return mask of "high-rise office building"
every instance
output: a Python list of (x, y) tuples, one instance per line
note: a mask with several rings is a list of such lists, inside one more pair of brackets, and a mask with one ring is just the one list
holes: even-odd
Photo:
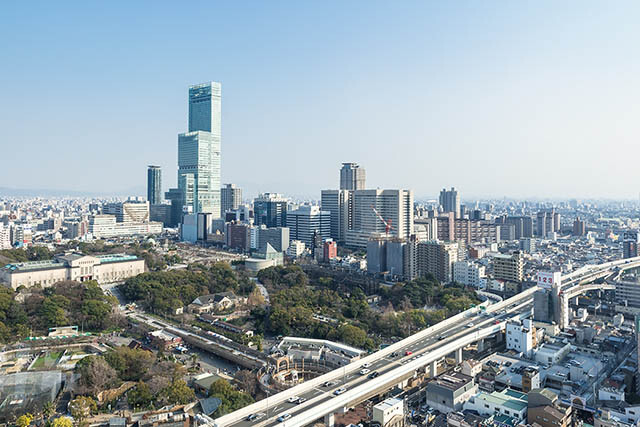
[(322, 190), (321, 195), (321, 207), (323, 211), (329, 212), (330, 218), (330, 237), (339, 242), (344, 242), (347, 232), (351, 227), (353, 204), (352, 192), (348, 190)]
[(220, 209), (220, 142), (210, 132), (200, 131), (179, 134), (178, 165), (178, 186), (184, 195), (184, 205), (191, 207), (193, 213), (212, 213), (214, 218), (219, 218), (221, 214)]
[(317, 206), (311, 206), (308, 205), (299, 207), (298, 210), (288, 211), (286, 216), (287, 226), (290, 230), (290, 239), (302, 241), (308, 247), (312, 247), (313, 243), (314, 232), (318, 232), (322, 239), (326, 239), (330, 237), (330, 213), (322, 210)]
[(142, 223), (150, 221), (149, 202), (135, 199), (130, 199), (125, 202), (108, 203), (103, 206), (102, 213), (106, 215), (114, 215), (117, 222), (128, 223), (133, 223), (137, 222)]
[(287, 223), (287, 210), (288, 200), (280, 194), (274, 193), (265, 193), (259, 195), (254, 201), (254, 219), (255, 225), (259, 226), (264, 224), (267, 227), (286, 227)]
[(623, 232), (623, 258), (630, 258), (639, 256), (638, 246), (640, 242), (640, 232), (633, 230)]
[(364, 190), (365, 188), (366, 174), (365, 169), (361, 167), (356, 163), (343, 163), (340, 173), (340, 190)]
[(514, 238), (519, 239), (529, 237), (533, 237), (533, 221), (532, 217), (528, 216), (508, 216), (504, 215), (496, 218), (495, 222), (501, 226), (506, 225), (510, 225), (514, 226), (515, 235)]
[(584, 220), (582, 220), (578, 217), (575, 218), (573, 225), (573, 236), (580, 237), (580, 236), (584, 236), (586, 233), (586, 225)]
[(211, 213), (214, 219), (221, 217), (220, 185), (221, 167), (221, 84), (216, 82), (210, 82), (189, 87), (189, 132), (178, 134), (178, 189), (169, 190), (173, 206), (181, 204), (185, 211), (193, 213)]
[(225, 213), (229, 211), (238, 209), (242, 201), (242, 190), (233, 184), (225, 184), (221, 189), (221, 212)]
[(414, 196), (412, 190), (377, 189), (373, 190), (357, 190), (352, 192), (353, 202), (351, 227), (347, 232), (345, 237), (346, 245), (355, 248), (365, 248), (372, 233), (385, 233), (387, 227), (378, 215), (390, 224), (389, 235), (407, 239), (414, 233), (414, 218), (413, 214)]
[(257, 228), (257, 245), (260, 251), (265, 251), (268, 243), (278, 252), (286, 252), (289, 246), (290, 238), (290, 231), (288, 227), (273, 227), (271, 228)]
[(204, 131), (212, 133), (219, 140), (221, 136), (221, 84), (217, 82), (209, 82), (195, 85), (189, 87), (189, 119), (188, 128), (189, 132), (200, 131)]
[(152, 205), (161, 204), (163, 200), (162, 195), (161, 170), (160, 166), (156, 166), (150, 165), (147, 172), (147, 198), (148, 202)]
[(460, 198), (457, 190), (453, 187), (449, 190), (443, 189), (440, 193), (439, 201), (442, 208), (445, 213), (453, 212), (456, 218), (461, 218)]
[(553, 209), (538, 211), (536, 218), (537, 222), (536, 226), (537, 236), (540, 237), (549, 237), (552, 233), (560, 231), (560, 214)]

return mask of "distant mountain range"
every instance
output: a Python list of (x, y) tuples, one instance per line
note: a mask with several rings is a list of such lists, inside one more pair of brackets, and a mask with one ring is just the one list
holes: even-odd
[(126, 197), (146, 194), (144, 188), (133, 188), (126, 190), (110, 192), (92, 192), (68, 190), (46, 189), (21, 189), (4, 187), (0, 187), (0, 197), (4, 196), (5, 197)]

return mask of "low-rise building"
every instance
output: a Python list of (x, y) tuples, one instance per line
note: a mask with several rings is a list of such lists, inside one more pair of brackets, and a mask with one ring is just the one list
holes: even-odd
[(531, 322), (528, 318), (523, 321), (513, 320), (506, 323), (506, 348), (509, 350), (514, 350), (526, 357), (530, 357), (533, 349), (533, 332)]
[(335, 366), (343, 366), (359, 359), (367, 352), (362, 350), (337, 342), (327, 340), (295, 337), (284, 337), (277, 347), (281, 351), (287, 354), (292, 358), (297, 360), (302, 359), (317, 361), (324, 361)]
[(236, 305), (244, 302), (244, 299), (238, 297), (232, 292), (223, 292), (221, 293), (211, 294), (198, 297), (187, 307), (189, 312), (198, 314), (224, 311)]
[(472, 377), (455, 371), (454, 373), (441, 375), (434, 380), (428, 383), (426, 390), (426, 399), (427, 405), (444, 413), (461, 410), (465, 401), (466, 401), (477, 392), (478, 388)]
[(169, 350), (174, 348), (182, 343), (182, 338), (176, 335), (171, 333), (164, 330), (156, 330), (148, 333), (148, 337), (150, 340), (152, 345), (162, 350)]
[(92, 256), (75, 253), (70, 253), (63, 255), (57, 255), (52, 260), (15, 263), (9, 264), (0, 269), (0, 281), (10, 287), (16, 289), (21, 286), (30, 287), (38, 285), (43, 287), (47, 287), (64, 280), (72, 280), (82, 282), (89, 280), (95, 280), (100, 284), (121, 281), (145, 272), (145, 261), (133, 255), (121, 254), (99, 255)]
[(482, 362), (472, 359), (467, 359), (462, 362), (461, 367), (461, 372), (464, 374), (474, 378), (482, 372), (483, 365)]
[(567, 343), (566, 344), (560, 343), (545, 343), (536, 350), (535, 356), (535, 360), (539, 363), (547, 365), (557, 364), (569, 353), (571, 349), (571, 345)]
[(516, 419), (522, 421), (526, 420), (527, 414), (527, 395), (508, 388), (500, 392), (496, 391), (491, 393), (481, 392), (470, 398), (464, 405), (464, 409), (476, 411), (478, 414), (487, 416), (499, 413)]
[(404, 424), (404, 402), (402, 399), (394, 398), (388, 398), (382, 402), (374, 406), (373, 405), (372, 415), (373, 421), (378, 423), (382, 426), (389, 427), (402, 427)]
[(535, 423), (543, 427), (566, 427), (572, 425), (572, 410), (571, 406), (565, 405), (561, 405), (557, 395), (553, 392), (547, 389), (542, 389), (539, 388), (531, 390), (528, 394), (528, 410), (527, 415), (528, 423), (532, 425)]

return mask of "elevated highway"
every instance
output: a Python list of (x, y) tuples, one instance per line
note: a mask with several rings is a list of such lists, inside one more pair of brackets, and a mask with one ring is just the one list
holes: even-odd
[[(271, 426), (286, 427), (306, 425), (325, 417), (325, 425), (333, 425), (333, 413), (344, 411), (356, 404), (393, 387), (414, 375), (419, 369), (427, 369), (434, 374), (439, 360), (451, 354), (455, 355), (456, 360), (461, 361), (463, 347), (503, 331), (507, 320), (526, 317), (531, 314), (534, 292), (539, 289), (535, 286), (526, 290), (511, 298), (491, 304), (472, 308), (393, 344), (360, 360), (298, 385), (214, 420), (214, 426)], [(640, 257), (610, 262), (596, 266), (586, 266), (562, 277), (562, 291), (574, 296), (592, 289), (603, 289), (602, 285), (585, 285), (599, 278), (605, 277), (614, 271), (640, 267)], [(358, 373), (365, 367), (380, 374), (374, 378)], [(305, 399), (304, 404), (288, 403), (288, 398), (299, 397)], [(260, 420), (247, 421), (247, 416), (258, 413), (262, 414)], [(290, 416), (285, 420), (280, 422), (279, 417), (285, 414)]]

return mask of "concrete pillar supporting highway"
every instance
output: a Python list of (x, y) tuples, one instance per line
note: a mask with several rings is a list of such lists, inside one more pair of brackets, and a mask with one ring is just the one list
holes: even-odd
[(437, 368), (438, 360), (431, 362), (430, 367), (430, 375), (432, 378), (436, 376), (437, 376)]
[(324, 425), (326, 426), (333, 427), (335, 423), (335, 418), (333, 413), (329, 413), (331, 414), (326, 414), (324, 417)]
[(503, 342), (504, 337), (502, 333), (500, 332), (499, 331), (496, 335), (496, 344), (497, 342), (499, 344)]
[(463, 349), (461, 348), (460, 348), (455, 351), (455, 356), (456, 364), (458, 364), (462, 363), (463, 359), (463, 355), (462, 353)]
[(477, 343), (477, 351), (479, 352), (483, 352), (485, 349), (485, 341), (484, 339), (480, 339)]

